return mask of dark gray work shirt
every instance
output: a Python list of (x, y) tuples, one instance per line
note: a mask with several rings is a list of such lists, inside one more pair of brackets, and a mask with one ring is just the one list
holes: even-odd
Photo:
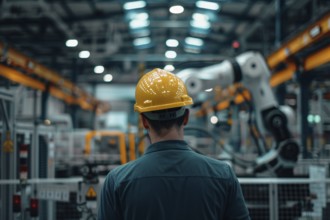
[(102, 189), (99, 207), (98, 220), (201, 220), (205, 219), (210, 220), (250, 219), (238, 181), (230, 166), (225, 163), (199, 154), (191, 150), (191, 149), (185, 141), (174, 141), (164, 141), (153, 144), (148, 147), (144, 155), (138, 159), (116, 168), (109, 173), (106, 178)]

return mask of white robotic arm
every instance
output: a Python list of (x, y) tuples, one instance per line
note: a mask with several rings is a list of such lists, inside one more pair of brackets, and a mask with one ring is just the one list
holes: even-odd
[(249, 90), (254, 98), (255, 108), (259, 110), (277, 105), (276, 101), (268, 82), (269, 81), (270, 73), (266, 63), (260, 53), (252, 52), (247, 52), (238, 56), (232, 60), (225, 60), (221, 63), (199, 69), (189, 69), (181, 71), (177, 75), (183, 79), (190, 95), (195, 96), (199, 93), (208, 89), (218, 86), (222, 88), (228, 87), (236, 82), (241, 82), (245, 88)]
[(292, 137), (288, 128), (288, 118), (278, 105), (270, 85), (269, 86), (270, 71), (262, 55), (256, 52), (246, 52), (238, 56), (232, 60), (226, 60), (218, 64), (199, 69), (191, 69), (183, 74), (182, 72), (177, 74), (184, 80), (190, 95), (194, 96), (203, 91), (218, 86), (224, 88), (240, 81), (244, 87), (251, 93), (253, 106), (257, 116), (258, 127), (272, 134), (276, 143), (275, 147), (257, 159), (255, 165), (255, 173), (270, 168), (279, 176), (289, 176), (293, 175), (292, 168), (297, 160), (299, 152), (299, 147), (297, 143)]

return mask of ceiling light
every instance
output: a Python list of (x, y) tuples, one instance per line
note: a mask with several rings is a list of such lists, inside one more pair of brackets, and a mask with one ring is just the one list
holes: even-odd
[(94, 71), (96, 74), (100, 74), (103, 73), (105, 69), (104, 68), (102, 65), (98, 65), (100, 66), (96, 66), (94, 67)]
[(134, 29), (141, 28), (148, 26), (150, 24), (149, 20), (132, 20), (129, 24), (130, 28)]
[(104, 82), (111, 82), (113, 80), (113, 76), (110, 74), (105, 74), (103, 78)]
[(165, 66), (164, 69), (165, 70), (171, 72), (175, 70), (175, 67), (172, 65), (169, 64)]
[(200, 48), (195, 48), (197, 47), (194, 48), (190, 47), (186, 47), (185, 46), (184, 51), (188, 53), (192, 53), (197, 54), (201, 52)]
[(70, 39), (66, 41), (66, 46), (69, 47), (76, 47), (78, 45), (78, 41), (75, 39)]
[(213, 124), (217, 124), (219, 120), (217, 116), (213, 116), (210, 118), (210, 122)]
[(130, 10), (135, 9), (142, 8), (146, 6), (146, 2), (144, 1), (134, 1), (132, 2), (126, 2), (123, 6), (124, 9), (126, 10)]
[(90, 52), (86, 50), (85, 51), (81, 51), (79, 54), (79, 57), (83, 59), (88, 58), (90, 56)]
[(194, 13), (192, 16), (193, 19), (199, 21), (201, 21), (199, 20), (205, 21), (209, 20), (209, 16), (205, 14), (201, 13)]
[(218, 10), (220, 7), (218, 3), (206, 1), (197, 1), (196, 3), (196, 7), (204, 9), (213, 10)]
[(209, 29), (211, 27), (210, 22), (209, 22), (206, 20), (193, 20), (190, 22), (191, 26), (192, 26), (196, 28), (205, 29)]
[(171, 7), (170, 7), (169, 11), (173, 14), (179, 14), (183, 13), (184, 9), (184, 7), (180, 5), (176, 5)]
[(165, 56), (168, 58), (172, 59), (176, 58), (177, 54), (175, 51), (169, 50), (170, 51), (166, 51)]
[(202, 39), (198, 38), (191, 37), (187, 37), (186, 39), (185, 37), (185, 43), (190, 45), (197, 46), (203, 46), (204, 42)]
[(126, 16), (128, 20), (147, 20), (149, 17), (148, 13), (144, 12), (137, 12), (133, 10), (134, 11), (130, 11), (126, 13)]
[(134, 19), (139, 20), (147, 20), (149, 17), (148, 13), (144, 12), (140, 13), (138, 13), (134, 15)]
[(179, 44), (178, 40), (174, 39), (169, 39), (166, 41), (166, 45), (169, 47), (177, 47)]
[(140, 38), (134, 39), (133, 43), (134, 45), (135, 46), (140, 46), (145, 45), (150, 43), (151, 41), (150, 37), (142, 37), (144, 38)]

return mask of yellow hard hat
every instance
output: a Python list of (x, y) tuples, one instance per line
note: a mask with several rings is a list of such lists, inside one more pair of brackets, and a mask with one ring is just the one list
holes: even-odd
[(136, 102), (134, 106), (134, 110), (140, 113), (154, 111), (169, 109), (174, 108), (181, 107), (193, 104), (192, 98), (187, 94), (187, 90), (183, 81), (178, 77), (171, 73), (161, 69), (157, 68), (149, 72), (144, 75), (139, 81), (136, 87), (135, 96)]

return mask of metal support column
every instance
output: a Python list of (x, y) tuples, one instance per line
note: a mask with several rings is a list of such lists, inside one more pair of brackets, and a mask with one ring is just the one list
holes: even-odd
[[(1, 108), (0, 109), (1, 126), (0, 149), (0, 180), (13, 179), (17, 179), (17, 146), (16, 141), (14, 113), (15, 112), (14, 105), (13, 96), (8, 92), (1, 90), (0, 93)], [(16, 190), (16, 186), (10, 185), (0, 185), (0, 219), (14, 219), (12, 203), (12, 197)]]
[(37, 112), (37, 90), (34, 90), (33, 93), (33, 126), (32, 141), (30, 154), (31, 156), (30, 161), (31, 167), (30, 174), (29, 178), (39, 178), (39, 148), (37, 132), (38, 123)]
[(307, 141), (309, 134), (309, 126), (308, 122), (307, 117), (309, 113), (309, 107), (310, 91), (309, 89), (312, 78), (303, 75), (307, 75), (305, 74), (300, 74), (300, 81), (299, 79), (300, 85), (300, 96), (298, 96), (298, 101), (300, 116), (299, 120), (300, 122), (300, 141), (302, 148), (301, 150), (303, 158), (308, 158), (311, 156), (307, 149)]
[(281, 45), (281, 41), (283, 40), (284, 32), (283, 34), (283, 29), (284, 11), (285, 1), (283, 0), (276, 0), (275, 7), (276, 7), (275, 24), (275, 45), (276, 47)]
[(269, 219), (272, 220), (278, 220), (279, 218), (279, 212), (278, 201), (279, 203), (278, 196), (278, 185), (276, 184), (269, 184)]
[[(90, 122), (89, 125), (90, 123), (90, 128), (91, 130), (95, 130), (95, 126), (96, 114), (97, 106), (95, 105), (93, 110), (91, 112)], [(95, 96), (96, 86), (95, 84), (92, 84), (92, 96)]]
[[(77, 128), (78, 126), (77, 116), (77, 112), (78, 108), (76, 104), (74, 104), (69, 107), (70, 111), (69, 110), (72, 121), (73, 128)], [(77, 59), (72, 59), (72, 64), (71, 81), (72, 83), (76, 83), (77, 79), (78, 68), (79, 68), (77, 64)]]
[(46, 118), (47, 120), (47, 107), (48, 103), (49, 93), (50, 84), (48, 83), (46, 87), (46, 90), (42, 93), (41, 102), (41, 114), (40, 118), (43, 122)]

